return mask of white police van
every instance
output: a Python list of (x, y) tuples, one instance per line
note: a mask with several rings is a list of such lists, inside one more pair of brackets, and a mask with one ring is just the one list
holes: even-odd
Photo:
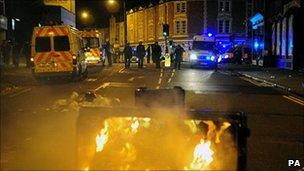
[(217, 59), (218, 59), (216, 55), (217, 55), (215, 51), (216, 47), (215, 46), (215, 41), (214, 37), (203, 35), (197, 35), (193, 37), (192, 47), (190, 51), (190, 66), (193, 67), (197, 67), (216, 68), (217, 66)]

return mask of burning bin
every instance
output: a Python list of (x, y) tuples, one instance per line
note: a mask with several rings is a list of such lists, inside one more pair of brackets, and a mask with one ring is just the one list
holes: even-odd
[[(171, 101), (171, 107), (177, 106), (181, 103), (180, 99), (184, 99), (184, 90), (176, 88), (172, 91), (158, 90), (160, 91), (140, 90), (136, 90), (136, 102), (138, 106), (132, 108), (120, 107), (81, 107), (77, 122), (78, 160), (78, 169), (91, 170), (201, 170), (246, 170), (246, 139), (248, 135), (248, 131), (246, 123), (247, 119), (245, 113), (237, 113), (209, 112), (193, 110), (177, 110), (172, 110), (168, 101), (162, 102), (168, 98), (156, 98), (159, 97), (175, 97), (179, 92), (183, 92), (181, 97)], [(157, 103), (149, 105), (147, 97), (154, 99)]]

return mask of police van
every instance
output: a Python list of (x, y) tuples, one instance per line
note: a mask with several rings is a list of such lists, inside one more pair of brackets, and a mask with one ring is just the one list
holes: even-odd
[(85, 50), (85, 60), (88, 65), (93, 65), (101, 63), (103, 59), (102, 60), (101, 42), (101, 33), (97, 30), (91, 29), (87, 29), (81, 32), (81, 34), (84, 42)]
[(77, 78), (81, 77), (85, 77), (87, 74), (87, 68), (83, 51), (83, 46), (82, 39), (78, 30), (70, 26), (64, 25), (57, 25), (55, 26), (51, 26), (35, 27), (33, 31), (32, 37), (31, 48), (31, 53), (32, 71), (35, 76), (39, 78), (46, 76), (72, 76)]
[(199, 67), (216, 68), (217, 64), (217, 60), (215, 42), (214, 38), (206, 35), (197, 35), (193, 37), (192, 47), (190, 51), (190, 66), (193, 67), (197, 66)]

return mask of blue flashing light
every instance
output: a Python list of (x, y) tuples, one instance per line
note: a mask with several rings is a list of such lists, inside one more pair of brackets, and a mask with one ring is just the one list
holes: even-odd
[(208, 37), (212, 37), (212, 33), (208, 33)]
[(216, 57), (212, 56), (209, 58), (213, 61), (216, 59), (214, 58)]
[(210, 56), (207, 56), (206, 59), (209, 60), (210, 60)]
[(226, 45), (223, 45), (223, 48), (226, 48)]
[(221, 40), (219, 43), (220, 44), (222, 44)]
[(254, 42), (254, 49), (258, 50), (257, 49), (259, 48), (260, 44), (258, 42)]

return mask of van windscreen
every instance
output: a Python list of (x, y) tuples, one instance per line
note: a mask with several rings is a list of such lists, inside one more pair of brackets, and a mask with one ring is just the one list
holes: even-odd
[(70, 49), (69, 37), (67, 36), (54, 36), (54, 50), (57, 51), (69, 51)]
[(47, 52), (51, 51), (50, 38), (51, 37), (36, 37), (35, 42), (35, 51), (38, 52)]

